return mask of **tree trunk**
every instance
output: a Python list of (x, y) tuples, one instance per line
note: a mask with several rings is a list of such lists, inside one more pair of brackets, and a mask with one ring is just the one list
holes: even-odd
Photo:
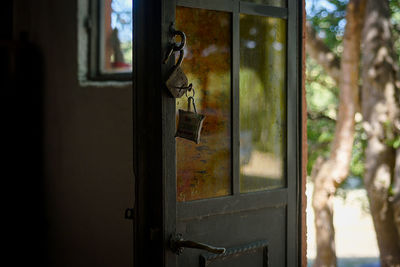
[(397, 148), (396, 153), (395, 171), (394, 174), (393, 191), (393, 195), (391, 199), (389, 200), (393, 203), (394, 215), (394, 220), (397, 230), (399, 236), (400, 238), (400, 148)]
[(394, 208), (397, 201), (389, 201), (389, 188), (394, 181), (396, 150), (386, 143), (394, 134), (394, 122), (398, 121), (399, 107), (396, 97), (396, 77), (398, 68), (393, 45), (391, 28), (389, 4), (388, 0), (367, 0), (366, 20), (363, 32), (363, 59), (362, 63), (363, 73), (362, 109), (364, 120), (364, 127), (368, 140), (367, 148), (365, 154), (365, 171), (364, 180), (369, 200), (380, 253), (381, 266), (400, 266), (400, 238), (397, 230), (399, 222), (395, 220), (394, 213), (400, 212)]
[(312, 178), (314, 182), (314, 188), (312, 205), (315, 213), (315, 220), (317, 247), (317, 254), (314, 266), (322, 266), (327, 267), (336, 266), (335, 238), (335, 234), (333, 222), (333, 198), (337, 188), (346, 178), (349, 171), (354, 135), (354, 118), (358, 104), (358, 91), (359, 69), (361, 34), (366, 0), (350, 0), (347, 7), (346, 23), (343, 45), (343, 53), (340, 68), (341, 74), (339, 80), (339, 104), (337, 121), (334, 139), (332, 143), (331, 152), (329, 157), (325, 162), (315, 165), (313, 171)]

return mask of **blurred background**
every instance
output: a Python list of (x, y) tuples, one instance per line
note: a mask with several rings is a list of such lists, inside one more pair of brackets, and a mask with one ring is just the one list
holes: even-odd
[(371, 1), (327, 0), (306, 0), (307, 25), (306, 51), (306, 80), (308, 148), (307, 215), (307, 254), (309, 266), (340, 266), (399, 266), (400, 250), (399, 177), (399, 108), (400, 0)]

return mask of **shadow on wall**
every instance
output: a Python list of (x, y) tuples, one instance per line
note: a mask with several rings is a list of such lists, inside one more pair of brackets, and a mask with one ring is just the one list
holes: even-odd
[(27, 266), (33, 263), (37, 263), (41, 266), (45, 266), (45, 258), (46, 248), (45, 244), (47, 227), (45, 217), (43, 179), (43, 147), (42, 143), (43, 133), (42, 99), (43, 61), (39, 48), (28, 42), (28, 34), (22, 33), (19, 41), (11, 40), (11, 36), (3, 36), (0, 40), (0, 78), (3, 121), (2, 130), (3, 137), (2, 148), (3, 155), (2, 159), (3, 167), (2, 176), (3, 205), (2, 216), (3, 230), (2, 239), (4, 255), (12, 260), (13, 266)]

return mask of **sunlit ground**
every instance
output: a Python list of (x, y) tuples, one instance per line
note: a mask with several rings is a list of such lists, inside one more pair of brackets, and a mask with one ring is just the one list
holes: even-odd
[[(336, 232), (336, 249), (338, 260), (338, 267), (379, 267), (378, 260), (379, 254), (377, 246), (376, 239), (371, 216), (368, 212), (368, 200), (364, 189), (352, 189), (346, 191), (346, 198), (336, 196), (334, 203), (334, 224)], [(314, 218), (313, 210), (311, 204), (313, 187), (313, 183), (308, 183), (306, 191), (308, 201), (307, 206), (307, 250), (308, 266), (312, 266), (312, 262), (315, 257), (316, 253)]]

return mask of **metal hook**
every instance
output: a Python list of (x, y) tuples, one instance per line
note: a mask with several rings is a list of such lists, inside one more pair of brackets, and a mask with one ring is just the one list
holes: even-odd
[(175, 65), (175, 67), (179, 67), (181, 65), (184, 58), (184, 50), (181, 50), (179, 51), (180, 53), (178, 60)]
[(188, 92), (192, 91), (193, 94), (191, 94), (193, 95), (189, 97), (193, 97), (195, 96), (195, 91), (193, 87), (192, 86), (192, 82), (188, 87), (185, 93), (186, 97), (188, 97), (189, 99), (188, 93), (186, 92), (190, 91)]
[(164, 58), (163, 64), (166, 64), (174, 51), (173, 48), (173, 46), (171, 46), (171, 47), (166, 55), (165, 60)]
[(190, 96), (189, 98), (188, 96), (188, 111), (190, 111), (190, 102), (194, 103), (193, 104), (193, 108), (195, 113), (197, 113), (196, 107), (195, 105), (195, 101), (193, 97), (194, 96)]
[(172, 29), (173, 34), (174, 38), (176, 36), (180, 36), (181, 38), (181, 40), (179, 44), (173, 41), (171, 44), (167, 54), (163, 62), (165, 64), (166, 64), (173, 52), (182, 51), (186, 44), (186, 36), (184, 32), (177, 30)]
[(179, 51), (183, 49), (185, 47), (186, 43), (186, 36), (184, 32), (178, 30), (174, 30), (173, 33), (174, 37), (179, 36), (181, 37), (181, 40), (178, 46), (176, 42), (173, 42), (174, 47), (173, 48), (174, 51)]

